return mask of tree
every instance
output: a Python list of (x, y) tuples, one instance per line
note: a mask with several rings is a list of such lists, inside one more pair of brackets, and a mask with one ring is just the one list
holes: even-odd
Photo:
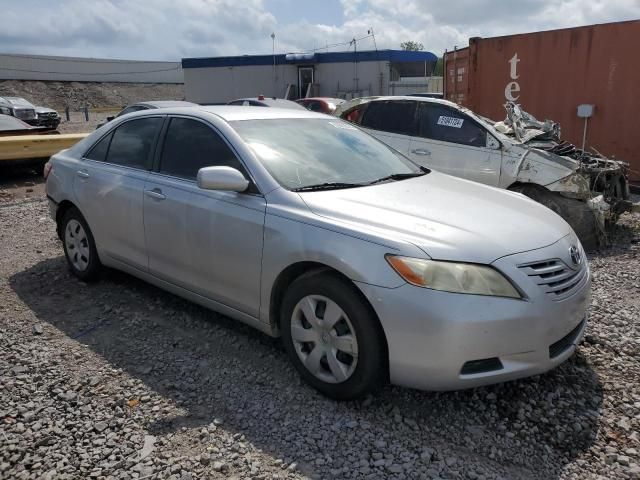
[(434, 71), (434, 76), (443, 76), (443, 57), (439, 57), (436, 63)]
[(413, 41), (407, 41), (401, 43), (400, 46), (402, 50), (411, 51), (420, 51), (424, 50), (424, 45), (421, 43)]

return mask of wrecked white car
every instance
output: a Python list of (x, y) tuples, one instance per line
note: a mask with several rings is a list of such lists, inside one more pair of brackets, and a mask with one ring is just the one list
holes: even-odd
[(373, 135), (404, 154), (417, 163), (455, 176), (522, 193), (554, 210), (568, 222), (580, 237), (585, 248), (595, 249), (604, 239), (605, 226), (616, 221), (619, 214), (630, 208), (626, 163), (608, 159), (597, 153), (587, 153), (566, 142), (560, 141), (560, 125), (550, 121), (540, 122), (513, 104), (507, 104), (507, 118), (501, 122), (493, 122), (451, 102), (438, 99), (394, 96), (357, 99), (340, 106), (335, 115), (359, 125)]

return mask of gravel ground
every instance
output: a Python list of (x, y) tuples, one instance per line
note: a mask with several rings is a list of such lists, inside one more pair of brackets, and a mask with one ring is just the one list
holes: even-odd
[(115, 82), (71, 82), (49, 81), (13, 80), (0, 80), (0, 96), (21, 96), (35, 104), (59, 109), (61, 115), (65, 106), (69, 106), (73, 110), (79, 110), (87, 106), (91, 108), (98, 107), (118, 107), (145, 100), (184, 100), (184, 84), (135, 83)]
[(361, 401), (336, 404), (301, 383), (278, 342), (224, 317), (198, 307), (126, 275), (109, 271), (98, 284), (84, 285), (69, 274), (44, 201), (40, 198), (0, 203), (0, 479), (250, 479), (350, 478), (439, 479), (640, 479), (640, 330), (640, 214), (624, 215), (612, 248), (590, 258), (594, 277), (593, 304), (585, 342), (568, 362), (548, 374), (495, 386), (451, 393), (431, 393), (391, 387)]

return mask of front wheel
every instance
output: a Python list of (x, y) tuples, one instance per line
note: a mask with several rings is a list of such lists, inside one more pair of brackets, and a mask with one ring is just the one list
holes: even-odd
[(289, 288), (284, 297), (281, 312), (281, 324), (283, 341), (290, 358), (304, 380), (325, 395), (338, 400), (345, 400), (357, 398), (373, 390), (381, 384), (386, 377), (386, 351), (381, 329), (374, 312), (366, 301), (353, 285), (336, 275), (324, 271), (301, 276)]
[(592, 251), (598, 248), (603, 241), (604, 233), (593, 212), (589, 207), (586, 202), (565, 197), (556, 192), (552, 192), (540, 186), (533, 184), (528, 185), (520, 185), (510, 188), (510, 190), (519, 192), (550, 209), (562, 217), (572, 228), (580, 240), (585, 250)]
[(93, 236), (89, 227), (81, 213), (75, 208), (70, 208), (64, 215), (61, 222), (61, 231), (65, 255), (69, 266), (73, 274), (81, 280), (87, 282), (92, 281), (98, 278), (102, 266), (99, 259)]

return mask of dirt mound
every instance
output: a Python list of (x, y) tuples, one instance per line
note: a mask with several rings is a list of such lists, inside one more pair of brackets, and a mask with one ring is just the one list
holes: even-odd
[(0, 96), (21, 96), (35, 104), (63, 110), (67, 105), (73, 110), (78, 110), (87, 106), (91, 108), (120, 107), (141, 101), (156, 100), (184, 100), (184, 84), (117, 83), (83, 82), (37, 81), (5, 80), (0, 82)]

